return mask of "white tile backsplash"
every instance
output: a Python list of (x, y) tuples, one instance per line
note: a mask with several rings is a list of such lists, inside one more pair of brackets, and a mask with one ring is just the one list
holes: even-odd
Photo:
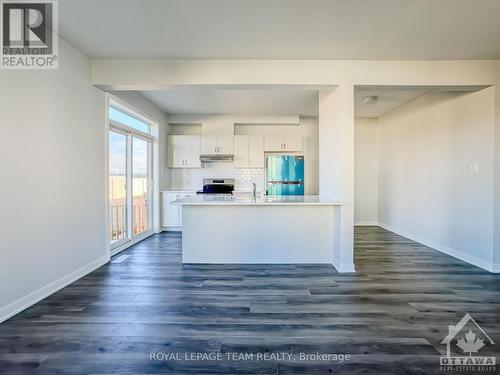
[(245, 168), (234, 168), (222, 162), (206, 164), (205, 168), (187, 169), (170, 169), (171, 177), (171, 190), (201, 190), (203, 185), (203, 178), (235, 178), (235, 191), (252, 191), (252, 183), (256, 183), (258, 191), (265, 191), (265, 169)]

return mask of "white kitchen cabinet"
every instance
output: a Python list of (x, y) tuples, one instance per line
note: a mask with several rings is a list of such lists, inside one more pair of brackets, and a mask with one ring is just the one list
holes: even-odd
[(253, 135), (248, 137), (248, 147), (249, 151), (248, 156), (248, 166), (254, 168), (264, 168), (265, 161), (264, 160), (264, 140), (263, 136), (255, 136)]
[(201, 139), (201, 153), (210, 155), (217, 154), (233, 154), (233, 135), (203, 135)]
[(282, 151), (283, 149), (283, 136), (277, 135), (267, 135), (266, 134), (264, 143), (265, 145), (265, 151), (271, 151), (269, 152), (278, 151)]
[(200, 153), (200, 143), (201, 141), (199, 136), (186, 136), (184, 142), (184, 146), (183, 150), (184, 152), (185, 168), (201, 168)]
[(183, 168), (183, 146), (179, 139), (173, 136), (169, 136), (167, 142), (167, 166), (171, 168)]
[(162, 219), (161, 226), (166, 229), (177, 230), (182, 229), (182, 209), (181, 205), (175, 204), (170, 204), (175, 200), (184, 198), (189, 197), (197, 193), (194, 192), (173, 191), (166, 191), (162, 193)]
[(214, 135), (203, 135), (201, 138), (201, 154), (203, 155), (207, 155), (215, 154), (217, 149), (217, 137)]
[(284, 152), (288, 151), (293, 152), (299, 152), (303, 150), (302, 141), (302, 137), (298, 136), (288, 135), (283, 136), (281, 135), (271, 135), (265, 137), (265, 151), (272, 152)]
[(264, 168), (264, 140), (262, 136), (254, 135), (238, 135), (234, 137), (234, 159), (233, 166), (236, 168)]
[(220, 135), (222, 136), (217, 136), (217, 153), (222, 154), (233, 154), (234, 150), (234, 136), (232, 135)]
[(161, 222), (162, 227), (179, 227), (179, 211), (178, 207), (170, 204), (172, 202), (176, 200), (177, 193), (173, 192), (163, 192), (162, 195), (162, 224)]
[(235, 135), (234, 138), (234, 155), (233, 166), (236, 168), (245, 168), (248, 166), (249, 146), (248, 135)]
[(287, 151), (299, 152), (303, 150), (303, 141), (302, 137), (298, 136), (284, 136), (283, 139), (284, 149)]
[(167, 149), (167, 166), (171, 168), (201, 168), (200, 155), (200, 136), (192, 135), (172, 135), (168, 136)]

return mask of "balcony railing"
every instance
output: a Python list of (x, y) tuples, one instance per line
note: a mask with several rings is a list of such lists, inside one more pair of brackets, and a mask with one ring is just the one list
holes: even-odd
[[(110, 219), (109, 224), (110, 242), (112, 243), (127, 238), (127, 231), (126, 208), (124, 199), (110, 199)], [(146, 196), (140, 196), (138, 197), (134, 197), (132, 201), (132, 234), (137, 235), (148, 230), (148, 210)]]

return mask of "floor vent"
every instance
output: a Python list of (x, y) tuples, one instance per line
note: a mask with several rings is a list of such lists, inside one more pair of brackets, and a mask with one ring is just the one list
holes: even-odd
[(110, 262), (112, 263), (121, 263), (130, 257), (132, 255), (122, 255), (120, 256), (115, 259)]

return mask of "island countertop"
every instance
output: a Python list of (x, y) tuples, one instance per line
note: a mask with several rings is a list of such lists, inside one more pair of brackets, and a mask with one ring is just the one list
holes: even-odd
[(316, 195), (301, 195), (279, 196), (259, 196), (255, 199), (250, 195), (219, 196), (203, 195), (195, 195), (193, 196), (179, 199), (172, 202), (172, 204), (189, 205), (204, 206), (202, 205), (213, 206), (260, 206), (285, 205), (320, 206), (337, 206), (342, 205), (342, 203), (328, 198)]

